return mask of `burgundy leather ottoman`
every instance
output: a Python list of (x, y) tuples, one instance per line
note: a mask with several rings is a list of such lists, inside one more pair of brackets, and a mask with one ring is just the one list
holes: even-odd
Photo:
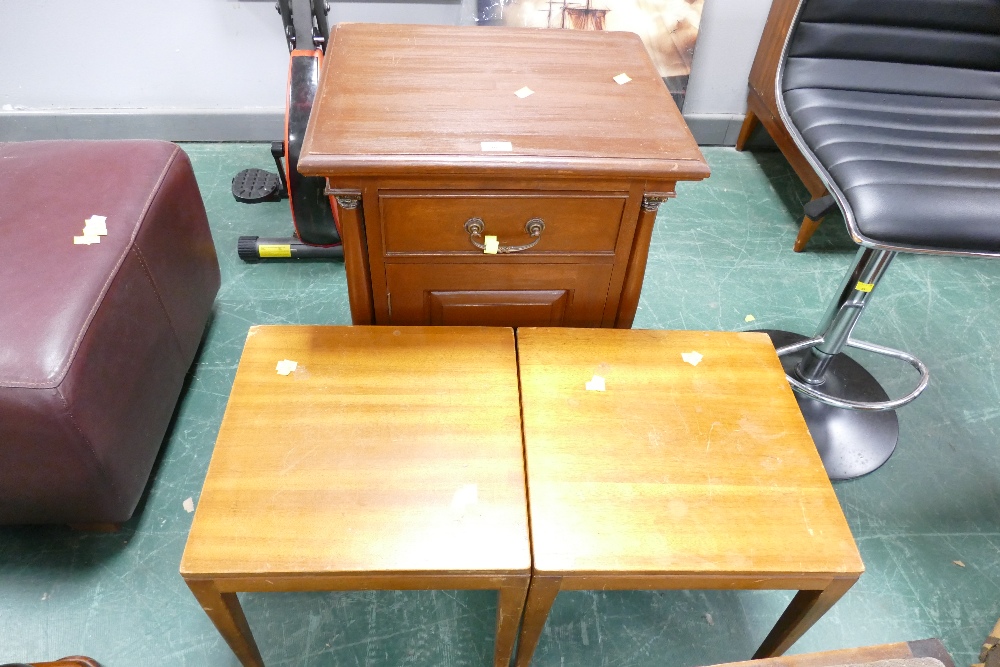
[[(209, 317), (220, 282), (219, 267), (202, 200), (187, 155), (172, 143), (145, 141), (44, 141), (0, 144), (0, 524), (51, 523), (118, 523), (130, 518), (141, 495)], [(107, 233), (94, 245), (74, 245), (90, 216), (106, 216)]]

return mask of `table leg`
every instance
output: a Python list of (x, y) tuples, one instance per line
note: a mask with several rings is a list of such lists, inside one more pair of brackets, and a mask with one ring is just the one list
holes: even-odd
[(213, 582), (208, 580), (186, 580), (187, 584), (196, 598), (219, 632), (245, 667), (264, 667), (264, 663), (254, 640), (248, 623), (235, 593), (221, 593)]
[(539, 640), (551, 607), (560, 589), (562, 577), (532, 576), (526, 599), (515, 663), (515, 667), (526, 667), (530, 664), (532, 656)]
[(803, 590), (796, 594), (774, 627), (754, 655), (752, 659), (760, 659), (782, 655), (793, 644), (827, 611), (853, 586), (857, 579), (836, 579), (823, 590)]
[(530, 578), (527, 576), (509, 579), (499, 590), (498, 602), (494, 667), (509, 667), (517, 632), (522, 616)]

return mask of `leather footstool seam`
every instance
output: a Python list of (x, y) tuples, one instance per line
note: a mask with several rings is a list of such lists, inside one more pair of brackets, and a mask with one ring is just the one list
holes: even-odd
[(90, 452), (99, 473), (119, 503), (123, 502), (123, 497), (114, 479), (106, 468), (89, 438), (79, 426), (70, 407), (68, 402), (62, 392), (60, 387), (56, 387), (56, 393), (65, 408), (65, 413), (73, 427), (83, 440)]
[(182, 358), (184, 358), (184, 351), (174, 323), (162, 299), (161, 293), (140, 249), (134, 244), (131, 249), (136, 255), (137, 259), (145, 274), (155, 295), (170, 329), (173, 339), (175, 345)]

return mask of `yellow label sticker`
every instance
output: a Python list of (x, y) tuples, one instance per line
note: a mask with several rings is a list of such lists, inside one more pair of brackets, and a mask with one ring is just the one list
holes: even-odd
[(874, 287), (874, 284), (865, 283), (860, 281), (857, 284), (855, 290), (860, 291), (867, 293), (871, 292)]
[(499, 249), (499, 245), (497, 236), (485, 236), (485, 244), (484, 253), (487, 254), (497, 254)]
[(259, 244), (258, 246), (259, 256), (263, 258), (265, 257), (274, 258), (291, 258), (291, 247), (287, 244)]

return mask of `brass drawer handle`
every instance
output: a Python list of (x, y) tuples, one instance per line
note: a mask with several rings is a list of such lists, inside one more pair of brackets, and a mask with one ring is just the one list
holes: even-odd
[[(519, 252), (533, 247), (539, 243), (541, 234), (545, 227), (544, 221), (540, 218), (532, 218), (525, 224), (525, 230), (529, 236), (534, 238), (535, 240), (527, 244), (522, 245), (510, 246), (499, 245), (497, 252), (506, 254)], [(475, 217), (467, 220), (464, 226), (465, 231), (469, 234), (472, 245), (481, 250), (485, 251), (486, 247), (481, 241), (477, 241), (477, 237), (482, 238), (485, 227), (484, 221), (481, 218)]]

